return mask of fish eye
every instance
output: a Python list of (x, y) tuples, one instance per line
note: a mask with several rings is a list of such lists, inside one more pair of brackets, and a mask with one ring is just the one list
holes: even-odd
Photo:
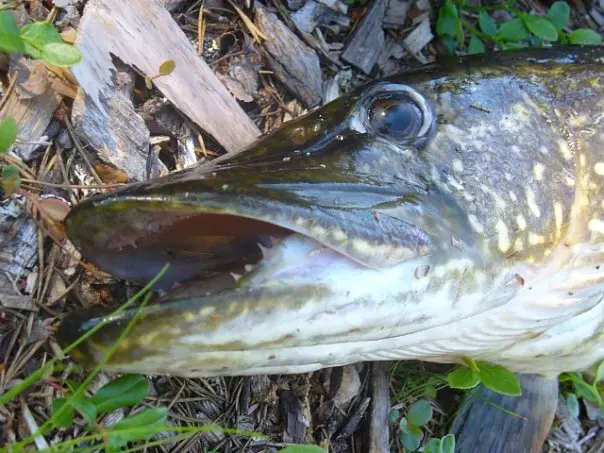
[(367, 131), (397, 142), (403, 144), (411, 144), (415, 146), (421, 146), (429, 139), (434, 129), (434, 117), (429, 102), (419, 93), (409, 86), (397, 84), (381, 84), (367, 94), (359, 112), (361, 123)]
[(375, 99), (368, 109), (367, 119), (372, 129), (377, 133), (395, 138), (406, 138), (417, 137), (421, 130), (424, 122), (423, 114), (421, 108), (411, 99), (408, 96), (402, 95), (391, 94), (386, 96)]

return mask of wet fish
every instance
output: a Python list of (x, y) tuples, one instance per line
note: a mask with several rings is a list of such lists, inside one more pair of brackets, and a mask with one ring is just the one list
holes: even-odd
[[(159, 286), (166, 290), (189, 278), (221, 276), (211, 289), (180, 296), (175, 291), (148, 307), (105, 368), (115, 372), (201, 376), (297, 373), (360, 361), (415, 359), (454, 363), (466, 356), (504, 365), (516, 372), (554, 376), (563, 371), (585, 369), (604, 359), (604, 110), (603, 47), (558, 47), (446, 59), (361, 87), (303, 117), (290, 122), (237, 155), (88, 200), (74, 208), (65, 221), (69, 237), (87, 259), (120, 278), (146, 282), (168, 261), (172, 266)], [(73, 352), (76, 359), (96, 363), (132, 317), (133, 309), (115, 319)], [(64, 346), (106, 315), (95, 310), (73, 313), (62, 322), (58, 335)]]

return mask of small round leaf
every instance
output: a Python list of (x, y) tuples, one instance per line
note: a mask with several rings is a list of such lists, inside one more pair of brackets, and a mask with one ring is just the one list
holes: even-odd
[(509, 41), (521, 41), (527, 39), (529, 36), (529, 32), (526, 27), (522, 19), (518, 18), (514, 18), (502, 24), (499, 29), (497, 33), (497, 37), (502, 40)]
[(484, 33), (488, 35), (495, 35), (497, 32), (497, 25), (488, 13), (489, 12), (482, 10), (479, 15), (479, 22), (480, 30)]
[(142, 375), (124, 375), (110, 382), (99, 389), (91, 399), (99, 413), (109, 412), (115, 409), (126, 407), (133, 406), (141, 402), (144, 397), (148, 395), (149, 389), (148, 381)]
[(600, 45), (602, 41), (600, 35), (593, 30), (584, 28), (582, 29), (578, 29), (569, 34), (569, 40), (572, 44), (595, 45)]
[(159, 73), (162, 75), (168, 75), (172, 73), (175, 70), (176, 64), (173, 60), (164, 60), (166, 61), (162, 62), (159, 68)]
[(558, 40), (558, 33), (555, 26), (548, 20), (542, 17), (537, 16), (533, 15), (526, 15), (524, 18), (525, 25), (531, 33), (540, 38), (547, 41), (554, 41)]
[(494, 391), (505, 395), (518, 396), (522, 394), (522, 393), (519, 381), (513, 373), (501, 365), (480, 362), (478, 376), (484, 385)]
[(570, 18), (570, 7), (566, 1), (557, 1), (552, 4), (548, 11), (548, 19), (559, 31), (568, 25)]
[(432, 417), (433, 413), (433, 409), (429, 402), (425, 400), (419, 400), (412, 405), (407, 413), (407, 417), (409, 424), (417, 427), (422, 426), (429, 422)]
[(19, 36), (20, 30), (12, 13), (8, 11), (0, 11), (0, 52), (11, 52), (16, 51), (24, 53), (25, 49), (23, 41)]
[(437, 33), (441, 36), (449, 36), (456, 37), (458, 28), (459, 18), (448, 15), (443, 15), (445, 16), (440, 16), (438, 20), (436, 25), (436, 29)]
[(51, 43), (45, 45), (42, 49), (40, 57), (52, 65), (59, 67), (69, 67), (81, 62), (83, 58), (81, 53), (75, 46), (65, 43)]
[(447, 377), (448, 383), (451, 388), (458, 389), (470, 389), (476, 387), (480, 382), (478, 375), (474, 371), (469, 368), (465, 367), (460, 367), (450, 372)]
[(421, 440), (423, 439), (423, 432), (419, 428), (415, 426), (411, 426), (409, 429), (404, 431), (402, 430), (399, 432), (400, 440), (403, 446), (408, 450), (412, 452), (417, 450), (421, 444)]

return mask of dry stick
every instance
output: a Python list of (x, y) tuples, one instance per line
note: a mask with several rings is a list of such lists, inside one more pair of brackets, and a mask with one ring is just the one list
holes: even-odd
[(15, 88), (17, 79), (17, 75), (16, 70), (14, 74), (11, 78), (9, 75), (9, 81), (10, 79), (9, 85), (5, 93), (4, 94), (3, 98), (0, 102), (0, 110), (1, 112), (3, 108), (7, 102)]
[(64, 121), (66, 125), (71, 138), (77, 150), (80, 154), (84, 160), (89, 170), (95, 179), (101, 184), (103, 183), (102, 179), (99, 176), (95, 170), (80, 142), (75, 133), (72, 125), (70, 121), (66, 115), (64, 117)]
[(389, 429), (387, 420), (390, 404), (388, 378), (388, 366), (389, 362), (373, 362), (371, 376), (372, 401), (369, 440), (370, 442), (369, 453), (381, 453), (389, 451)]

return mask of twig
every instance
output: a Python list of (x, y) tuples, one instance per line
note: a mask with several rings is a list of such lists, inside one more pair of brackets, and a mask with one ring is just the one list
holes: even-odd
[(372, 393), (372, 401), (369, 439), (370, 443), (369, 453), (380, 453), (389, 451), (389, 430), (387, 421), (390, 403), (388, 379), (388, 362), (373, 362), (372, 367), (371, 385)]

